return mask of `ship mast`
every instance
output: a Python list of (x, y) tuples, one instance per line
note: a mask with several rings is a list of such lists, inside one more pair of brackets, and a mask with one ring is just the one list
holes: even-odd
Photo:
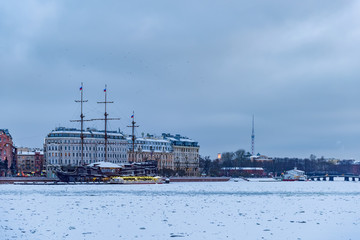
[(133, 110), (133, 115), (131, 116), (132, 120), (132, 124), (131, 126), (127, 126), (127, 127), (131, 127), (132, 129), (132, 152), (131, 150), (132, 154), (132, 158), (131, 158), (134, 162), (135, 156), (134, 157), (135, 144), (135, 139), (136, 141), (135, 132), (135, 127), (139, 127), (138, 125), (134, 125), (136, 124), (135, 119), (134, 111)]
[(107, 104), (110, 103), (115, 103), (112, 101), (107, 101), (107, 85), (105, 85), (104, 91), (105, 97), (105, 101), (103, 102), (96, 102), (102, 104), (106, 105), (105, 106), (105, 109), (104, 118), (100, 119), (91, 119), (94, 120), (104, 120), (105, 124), (105, 128), (104, 126), (105, 131), (104, 135), (105, 147), (105, 156), (104, 161), (107, 162), (108, 153), (106, 152), (108, 151), (107, 147), (108, 143), (107, 128), (107, 121), (110, 120), (120, 120), (120, 118), (108, 118), (107, 108)]
[(81, 158), (80, 165), (85, 165), (83, 158), (84, 154), (83, 155), (84, 143), (84, 135), (83, 133), (84, 121), (93, 121), (91, 120), (84, 120), (83, 108), (83, 104), (84, 102), (88, 102), (88, 100), (83, 100), (83, 83), (81, 83), (80, 91), (81, 93), (81, 100), (75, 100), (75, 102), (77, 102), (81, 104), (81, 109), (80, 120), (70, 120), (70, 122), (81, 122), (81, 131), (80, 135), (81, 143)]

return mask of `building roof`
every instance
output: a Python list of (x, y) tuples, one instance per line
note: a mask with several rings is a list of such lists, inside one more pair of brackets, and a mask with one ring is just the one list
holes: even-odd
[(36, 152), (32, 151), (20, 151), (16, 153), (18, 154), (16, 155), (28, 155), (26, 156), (35, 155), (36, 153), (40, 153), (38, 154), (42, 155), (45, 153), (42, 151), (34, 151)]
[(168, 133), (163, 133), (162, 135), (164, 139), (167, 139), (171, 141), (174, 146), (184, 146), (199, 147), (198, 142), (195, 141), (191, 139), (180, 135), (181, 134), (172, 135)]
[[(47, 137), (71, 137), (80, 138), (81, 131), (80, 129), (72, 128), (58, 127), (50, 133), (49, 133)], [(87, 138), (102, 138), (102, 140), (105, 136), (105, 131), (99, 130), (92, 128), (87, 128), (87, 129), (83, 131), (84, 137)], [(123, 134), (119, 131), (108, 131), (107, 129), (107, 135), (109, 139), (125, 139)]]
[(304, 171), (300, 170), (299, 170), (295, 167), (294, 169), (286, 171), (286, 173), (291, 173), (289, 174), (298, 173), (304, 173)]
[(12, 139), (12, 137), (8, 130), (9, 129), (0, 129), (0, 132), (3, 132)]
[[(154, 142), (170, 143), (170, 141), (165, 139), (159, 138), (136, 138), (135, 143), (136, 144), (137, 142), (136, 141)], [(130, 137), (128, 137), (127, 140), (132, 142), (132, 138)]]

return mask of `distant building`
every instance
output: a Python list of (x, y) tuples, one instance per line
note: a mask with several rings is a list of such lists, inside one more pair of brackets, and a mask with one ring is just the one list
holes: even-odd
[(250, 160), (253, 161), (265, 162), (269, 161), (273, 161), (273, 159), (267, 156), (263, 155), (253, 155), (255, 156), (250, 156)]
[(221, 175), (228, 176), (238, 176), (257, 177), (262, 177), (266, 176), (266, 174), (263, 168), (259, 167), (222, 167), (220, 171)]
[(3, 176), (9, 174), (12, 165), (15, 166), (15, 157), (16, 149), (13, 145), (13, 142), (12, 137), (9, 132), (8, 129), (0, 129), (0, 162), (3, 164), (7, 162), (7, 169), (2, 169), (0, 174)]
[(306, 180), (305, 171), (299, 170), (295, 167), (294, 169), (286, 171), (284, 175), (283, 173), (283, 180), (287, 180), (291, 181), (296, 180), (304, 180), (302, 181)]
[(134, 152), (132, 152), (132, 141), (131, 137), (127, 138), (129, 144), (128, 161), (131, 162), (143, 162), (149, 160), (153, 160), (157, 161), (157, 165), (158, 169), (169, 169), (174, 170), (174, 160), (173, 149), (170, 141), (162, 138), (158, 138), (153, 136), (146, 136), (148, 137), (136, 138), (134, 145)]
[(28, 175), (26, 174), (32, 175), (39, 176), (43, 174), (44, 166), (44, 155), (43, 151), (27, 148), (17, 148), (16, 158), (16, 162), (18, 175)]
[[(49, 133), (45, 139), (44, 148), (44, 153), (47, 166), (62, 166), (66, 165), (77, 166), (81, 164), (81, 140), (80, 136), (81, 132), (80, 129), (60, 127)], [(84, 137), (83, 160), (85, 165), (105, 160), (105, 142), (104, 138), (106, 132), (88, 128), (83, 131)], [(123, 134), (119, 131), (107, 131), (107, 161), (113, 163), (127, 163), (128, 156), (127, 158), (128, 143)]]
[(197, 142), (191, 139), (182, 136), (178, 134), (174, 135), (168, 134), (163, 133), (162, 135), (163, 139), (170, 141), (172, 146), (174, 157), (174, 165), (175, 171), (184, 170), (186, 175), (191, 176), (199, 176), (199, 149), (200, 147)]

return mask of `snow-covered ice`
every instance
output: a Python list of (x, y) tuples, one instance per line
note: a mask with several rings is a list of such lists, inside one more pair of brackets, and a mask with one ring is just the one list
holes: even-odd
[(63, 185), (55, 186), (41, 185), (0, 185), (0, 239), (177, 239), (296, 239), (360, 239), (360, 182), (248, 182), (240, 181), (238, 182), (189, 183), (176, 183), (157, 185)]

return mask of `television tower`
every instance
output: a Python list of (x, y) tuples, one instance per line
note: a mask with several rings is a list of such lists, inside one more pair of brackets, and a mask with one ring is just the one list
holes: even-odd
[(252, 128), (251, 143), (252, 154), (254, 157), (254, 151), (255, 139), (254, 124), (254, 114), (252, 117)]

